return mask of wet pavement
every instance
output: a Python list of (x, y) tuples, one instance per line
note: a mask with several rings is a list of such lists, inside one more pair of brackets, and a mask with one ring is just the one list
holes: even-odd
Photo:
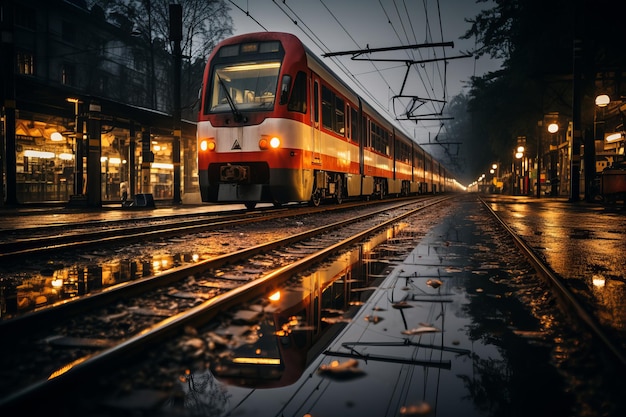
[(619, 376), (611, 365), (593, 351), (588, 337), (566, 319), (556, 305), (547, 284), (540, 279), (512, 245), (510, 239), (496, 227), (479, 203), (469, 198), (437, 213), (440, 222), (419, 243), (407, 258), (396, 266), (346, 326), (324, 349), (322, 354), (313, 356), (298, 380), (286, 386), (258, 389), (259, 378), (219, 381), (207, 370), (192, 374), (192, 379), (209, 388), (206, 392), (187, 392), (196, 402), (217, 397), (223, 399), (210, 415), (223, 416), (460, 416), (618, 416), (626, 410)]
[(543, 258), (593, 314), (621, 345), (622, 349), (626, 352), (626, 207), (622, 205), (611, 205), (589, 204), (584, 202), (572, 203), (562, 199), (538, 199), (530, 197), (490, 196), (485, 198), (493, 210)]
[[(264, 387), (257, 371), (263, 367), (259, 362), (247, 377), (224, 378), (216, 368), (190, 369), (190, 374), (180, 380), (186, 414), (165, 407), (150, 415), (270, 416), (472, 416), (626, 416), (626, 399), (621, 370), (607, 357), (596, 352), (588, 334), (562, 314), (547, 284), (540, 279), (476, 199), (470, 197), (458, 200), (425, 220), (435, 224), (404, 259), (397, 259), (392, 250), (376, 263), (389, 265), (390, 274), (368, 292), (371, 296), (336, 332), (310, 349), (303, 368), (285, 384)], [(624, 336), (624, 265), (626, 216), (619, 208), (519, 197), (487, 196), (488, 204), (552, 265), (555, 271), (572, 283), (577, 295), (589, 302), (616, 337)]]

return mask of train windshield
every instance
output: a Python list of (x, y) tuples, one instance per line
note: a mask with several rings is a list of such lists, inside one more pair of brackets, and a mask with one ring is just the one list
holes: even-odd
[(265, 110), (272, 109), (274, 105), (280, 68), (280, 61), (267, 61), (263, 62), (252, 62), (222, 65), (214, 67), (209, 110), (213, 112), (218, 112), (250, 110)]

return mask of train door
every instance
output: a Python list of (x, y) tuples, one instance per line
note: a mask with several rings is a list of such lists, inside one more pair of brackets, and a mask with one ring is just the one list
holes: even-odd
[(320, 81), (318, 76), (313, 73), (312, 78), (312, 83), (311, 106), (312, 110), (311, 114), (312, 120), (311, 126), (312, 132), (311, 136), (313, 141), (312, 148), (312, 163), (315, 165), (321, 165), (321, 142), (320, 119)]

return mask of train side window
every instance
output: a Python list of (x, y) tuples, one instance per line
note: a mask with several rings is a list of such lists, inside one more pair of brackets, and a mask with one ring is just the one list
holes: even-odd
[(302, 113), (306, 113), (307, 108), (306, 87), (306, 74), (300, 70), (297, 75), (292, 88), (291, 95), (288, 105), (288, 110)]
[(356, 110), (357, 109), (351, 108), (350, 128), (350, 132), (352, 141), (357, 142), (359, 142), (358, 131), (358, 114)]
[(319, 123), (319, 85), (317, 81), (315, 81), (314, 84), (314, 112), (313, 110), (314, 115), (314, 119), (315, 123)]
[(344, 100), (337, 96), (335, 98), (335, 116), (334, 131), (340, 135), (345, 136), (345, 104)]
[(331, 91), (326, 87), (322, 85), (322, 126), (329, 130), (333, 130), (333, 116), (332, 112), (333, 102), (332, 104), (333, 95)]

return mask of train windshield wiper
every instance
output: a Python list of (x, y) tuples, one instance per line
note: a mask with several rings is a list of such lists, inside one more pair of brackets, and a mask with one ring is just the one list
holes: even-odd
[(226, 85), (222, 79), (216, 71), (216, 75), (218, 79), (219, 83), (223, 89), (228, 103), (234, 116), (234, 122), (244, 122), (246, 121), (242, 114), (238, 109), (235, 104), (230, 94)]

